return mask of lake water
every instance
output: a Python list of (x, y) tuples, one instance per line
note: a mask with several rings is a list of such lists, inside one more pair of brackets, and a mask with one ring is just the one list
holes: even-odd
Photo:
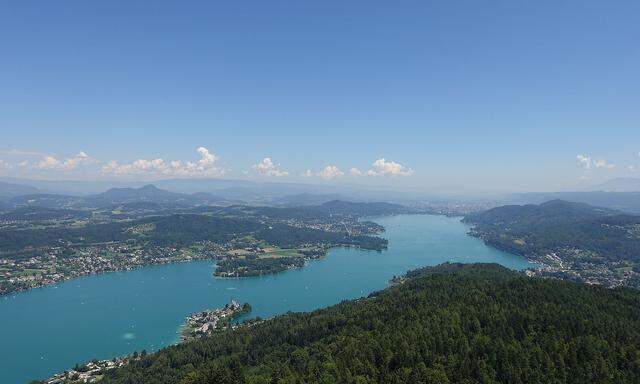
[(212, 273), (214, 262), (199, 261), (147, 267), (138, 270), (90, 276), (0, 298), (0, 382), (5, 384), (24, 383), (32, 379), (42, 379), (93, 358), (105, 359), (145, 349), (151, 351), (175, 342), (179, 326), (188, 314), (207, 308), (223, 306), (232, 299), (249, 303), (254, 307), (250, 317), (260, 316), (264, 318), (290, 311), (306, 311), (337, 303), (345, 299), (355, 298), (386, 287), (389, 279), (410, 269), (449, 261), (462, 262), (495, 262), (514, 269), (521, 269), (531, 266), (524, 259), (486, 246), (479, 240), (466, 235), (469, 228), (458, 219), (441, 216), (421, 216), (403, 215), (373, 219), (387, 228), (383, 236), (389, 239), (389, 249), (382, 252), (365, 251), (354, 249), (333, 249), (323, 260), (311, 261), (305, 268), (262, 277), (235, 279), (213, 278)]

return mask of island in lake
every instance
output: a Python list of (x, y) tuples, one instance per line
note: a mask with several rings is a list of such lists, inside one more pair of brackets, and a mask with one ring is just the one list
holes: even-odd
[[(379, 251), (387, 248), (387, 240), (374, 236), (385, 229), (374, 222), (360, 220), (366, 215), (413, 213), (418, 212), (398, 204), (332, 201), (316, 206), (279, 208), (238, 205), (233, 206), (157, 204), (129, 201), (104, 203), (106, 196), (81, 199), (83, 204), (58, 197), (47, 199), (34, 196), (24, 202), (42, 203), (41, 198), (55, 207), (49, 208), (26, 205), (0, 215), (0, 295), (50, 284), (86, 275), (137, 268), (142, 266), (193, 260), (214, 259), (218, 261), (215, 275), (222, 277), (249, 277), (302, 267), (307, 260), (322, 257), (331, 247), (352, 247)], [(150, 193), (150, 186), (131, 190), (126, 193)], [(125, 192), (116, 190), (104, 194), (120, 196)], [(153, 194), (169, 193), (155, 188)], [(67, 208), (70, 203), (75, 209)]]

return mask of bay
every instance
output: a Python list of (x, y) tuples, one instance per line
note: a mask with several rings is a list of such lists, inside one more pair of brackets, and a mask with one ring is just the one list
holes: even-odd
[(253, 309), (250, 317), (260, 316), (266, 318), (291, 311), (307, 311), (331, 305), (346, 299), (356, 298), (386, 287), (390, 278), (415, 268), (447, 262), (495, 262), (516, 270), (532, 266), (525, 259), (484, 245), (482, 241), (467, 235), (469, 227), (456, 218), (427, 215), (401, 215), (371, 218), (385, 227), (384, 236), (390, 241), (388, 250), (381, 252), (339, 248), (331, 250), (324, 259), (309, 262), (304, 268), (261, 277), (228, 279), (212, 277), (214, 261), (198, 261), (146, 267), (137, 270), (89, 276), (0, 298), (0, 376), (6, 384), (23, 383), (33, 379), (42, 379), (93, 358), (103, 359), (143, 350), (153, 351), (177, 341), (177, 332), (186, 315), (203, 309), (222, 306), (232, 300), (251, 303)]

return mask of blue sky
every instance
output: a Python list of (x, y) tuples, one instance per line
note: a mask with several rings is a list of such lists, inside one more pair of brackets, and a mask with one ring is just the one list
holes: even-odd
[(337, 1), (305, 2), (297, 1), (169, 2), (117, 1), (103, 2), (69, 1), (43, 2), (25, 0), (0, 4), (0, 174), (55, 179), (143, 179), (209, 176), (266, 180), (384, 184), (424, 190), (554, 190), (575, 188), (621, 176), (640, 176), (640, 1)]

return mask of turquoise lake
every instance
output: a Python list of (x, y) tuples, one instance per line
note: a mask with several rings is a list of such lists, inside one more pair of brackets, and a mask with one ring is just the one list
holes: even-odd
[(342, 300), (356, 298), (386, 287), (389, 279), (410, 269), (447, 262), (496, 262), (513, 269), (523, 269), (532, 265), (522, 258), (485, 246), (482, 241), (466, 235), (469, 228), (457, 218), (426, 215), (402, 215), (372, 219), (386, 227), (386, 232), (382, 236), (389, 239), (389, 249), (382, 252), (365, 251), (354, 249), (333, 249), (324, 259), (309, 262), (304, 268), (262, 277), (235, 279), (213, 278), (213, 261), (199, 261), (147, 267), (135, 270), (90, 276), (0, 298), (0, 381), (5, 384), (24, 383), (34, 379), (42, 379), (93, 358), (105, 359), (145, 349), (152, 351), (175, 342), (178, 328), (188, 314), (207, 308), (222, 306), (232, 299), (249, 303), (254, 307), (250, 317), (260, 316), (264, 318), (291, 311), (306, 311), (338, 303)]

